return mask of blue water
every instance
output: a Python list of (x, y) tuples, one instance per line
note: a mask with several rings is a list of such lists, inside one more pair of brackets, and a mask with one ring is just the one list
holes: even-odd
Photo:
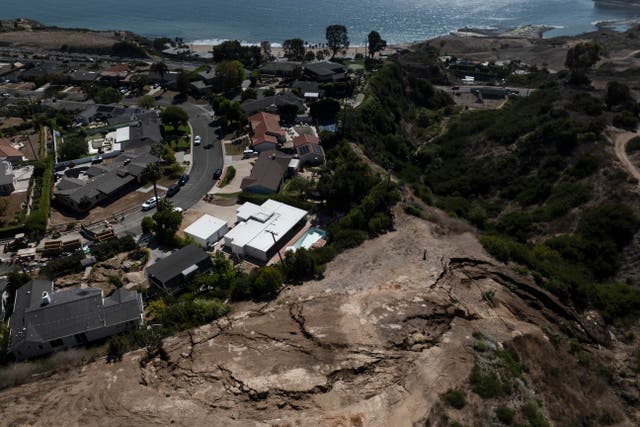
[(629, 18), (640, 15), (640, 8), (620, 8), (599, 6), (590, 0), (318, 0), (30, 0), (1, 0), (0, 19), (29, 17), (54, 26), (130, 30), (149, 37), (167, 36), (182, 37), (185, 41), (235, 39), (250, 42), (270, 41), (278, 43), (288, 38), (299, 37), (311, 42), (323, 42), (326, 25), (337, 23), (347, 25), (352, 45), (362, 45), (369, 30), (377, 30), (390, 43), (421, 40), (446, 33), (464, 26), (489, 27), (502, 27), (526, 24), (543, 24), (559, 27), (547, 35), (576, 34), (592, 30), (594, 22)]
[(308, 230), (294, 243), (293, 248), (298, 249), (302, 247), (308, 249), (315, 243), (319, 240), (325, 238), (326, 234), (324, 230), (318, 228), (312, 227)]

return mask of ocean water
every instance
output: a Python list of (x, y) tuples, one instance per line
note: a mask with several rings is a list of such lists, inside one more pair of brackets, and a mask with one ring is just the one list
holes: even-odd
[(169, 0), (1, 0), (0, 19), (28, 17), (50, 25), (111, 30), (130, 30), (148, 37), (180, 37), (189, 42), (207, 43), (212, 40), (236, 39), (247, 42), (269, 41), (277, 44), (288, 38), (299, 37), (309, 42), (323, 42), (326, 25), (343, 24), (347, 26), (352, 45), (363, 45), (369, 31), (376, 30), (390, 43), (416, 41), (444, 34), (465, 26), (499, 28), (529, 24), (544, 24), (556, 28), (546, 36), (575, 34), (592, 30), (595, 22), (630, 18), (640, 15), (640, 7), (623, 8), (599, 5), (592, 0)]

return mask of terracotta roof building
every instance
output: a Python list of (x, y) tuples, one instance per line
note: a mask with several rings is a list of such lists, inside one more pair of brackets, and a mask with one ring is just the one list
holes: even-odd
[(279, 126), (280, 119), (279, 115), (270, 113), (260, 112), (249, 117), (249, 121), (251, 125), (252, 133), (252, 138), (251, 136), (253, 150), (259, 152), (273, 150), (277, 148), (278, 144), (284, 142), (285, 138), (285, 131)]
[(0, 160), (4, 160), (14, 163), (12, 162), (23, 161), (23, 154), (19, 150), (12, 146), (9, 140), (0, 138)]
[(325, 163), (325, 154), (323, 148), (320, 144), (320, 140), (317, 136), (310, 134), (303, 134), (296, 137), (293, 141), (296, 152), (300, 161), (300, 167), (304, 166), (305, 164), (318, 165)]

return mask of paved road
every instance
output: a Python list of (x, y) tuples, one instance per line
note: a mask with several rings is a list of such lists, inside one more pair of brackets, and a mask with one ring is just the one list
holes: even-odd
[[(471, 93), (471, 90), (492, 87), (485, 85), (469, 85), (449, 86), (445, 86), (437, 85), (436, 88), (444, 91), (451, 94), (460, 93), (460, 94), (467, 93)], [(528, 96), (536, 90), (534, 89), (518, 87), (505, 87), (506, 89), (510, 90), (519, 91), (518, 96)], [(452, 87), (457, 87), (457, 89), (453, 90)]]
[[(175, 207), (180, 207), (186, 210), (196, 204), (214, 186), (213, 173), (218, 168), (222, 168), (224, 161), (222, 143), (216, 137), (216, 128), (209, 126), (213, 119), (213, 114), (209, 106), (196, 104), (186, 103), (180, 105), (189, 115), (189, 121), (195, 135), (201, 135), (202, 145), (193, 147), (192, 156), (192, 165), (189, 182), (170, 200)], [(137, 234), (141, 233), (140, 224), (143, 217), (155, 213), (155, 209), (144, 212), (138, 207), (132, 206), (132, 212), (126, 212), (124, 222), (112, 224), (116, 233), (132, 233)], [(48, 105), (58, 108), (82, 109), (87, 103), (61, 100)], [(136, 105), (136, 99), (125, 99), (128, 104)], [(162, 99), (158, 103), (162, 105), (169, 105), (170, 101)], [(148, 197), (153, 197), (153, 191), (150, 191)]]
[[(189, 115), (194, 135), (200, 135), (202, 139), (202, 145), (193, 147), (192, 156), (192, 165), (189, 182), (174, 196), (170, 199), (174, 207), (180, 207), (186, 210), (196, 204), (204, 195), (208, 193), (215, 183), (212, 175), (217, 168), (222, 168), (224, 160), (222, 144), (216, 137), (215, 129), (209, 125), (213, 119), (213, 114), (203, 106), (185, 103), (180, 105)], [(155, 209), (145, 212), (138, 210), (127, 214), (124, 221), (118, 224), (114, 224), (114, 231), (119, 234), (126, 233), (140, 234), (141, 230), (140, 224), (144, 215), (153, 215)], [(150, 191), (149, 197), (153, 197), (153, 191)], [(210, 144), (211, 148), (205, 148)]]

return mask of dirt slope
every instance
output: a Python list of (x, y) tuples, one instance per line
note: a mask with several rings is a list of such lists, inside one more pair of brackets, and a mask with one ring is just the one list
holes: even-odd
[[(495, 425), (493, 410), (498, 403), (521, 404), (525, 396), (533, 396), (540, 402), (545, 417), (563, 426), (592, 414), (594, 419), (605, 414), (621, 425), (637, 425), (640, 419), (633, 403), (624, 403), (607, 382), (567, 352), (566, 338), (561, 329), (584, 343), (584, 349), (597, 361), (612, 343), (599, 327), (596, 316), (585, 322), (527, 279), (490, 260), (471, 233), (453, 234), (445, 227), (397, 212), (398, 230), (365, 243), (362, 247), (343, 253), (328, 266), (325, 279), (283, 291), (278, 299), (266, 305), (247, 304), (237, 307), (231, 317), (166, 340), (161, 350), (150, 354), (143, 350), (128, 354), (120, 364), (96, 362), (74, 372), (56, 375), (0, 392), (3, 425), (192, 425), (406, 426), (419, 425), (446, 425), (454, 419), (469, 425)], [(474, 351), (472, 333), (479, 332), (499, 346), (506, 345), (519, 356), (526, 372), (511, 395), (501, 400), (484, 401), (468, 390), (469, 373), (476, 362), (489, 356)], [(445, 407), (439, 395), (456, 386), (467, 390), (467, 405), (461, 411)], [(637, 399), (631, 384), (627, 402)], [(620, 352), (619, 363), (626, 364), (626, 356)]]

